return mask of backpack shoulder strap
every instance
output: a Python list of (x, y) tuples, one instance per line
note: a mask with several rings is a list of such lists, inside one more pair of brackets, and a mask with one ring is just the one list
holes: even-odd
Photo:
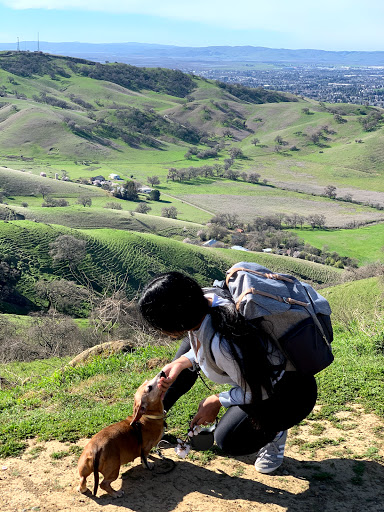
[(243, 271), (255, 274), (256, 275), (267, 278), (278, 280), (280, 280), (293, 283), (294, 281), (291, 279), (287, 277), (280, 274), (274, 273), (265, 273), (257, 271), (252, 269), (240, 267), (236, 267), (228, 271), (226, 278), (226, 283), (228, 287), (228, 285), (229, 281), (234, 274), (239, 271)]

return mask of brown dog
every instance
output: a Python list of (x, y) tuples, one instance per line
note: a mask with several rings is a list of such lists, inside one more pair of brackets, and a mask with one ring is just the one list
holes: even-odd
[(83, 493), (87, 492), (86, 480), (89, 475), (94, 473), (94, 495), (96, 495), (99, 481), (99, 471), (104, 476), (100, 487), (115, 498), (123, 496), (124, 491), (115, 491), (110, 484), (117, 479), (121, 465), (131, 461), (140, 456), (144, 467), (150, 469), (154, 466), (147, 461), (147, 456), (151, 449), (158, 444), (163, 434), (164, 428), (164, 412), (161, 397), (162, 392), (157, 385), (160, 378), (166, 375), (161, 371), (155, 378), (142, 384), (135, 393), (133, 415), (124, 420), (106, 427), (92, 437), (86, 446), (78, 462), (78, 467), (80, 478), (80, 483), (78, 490)]

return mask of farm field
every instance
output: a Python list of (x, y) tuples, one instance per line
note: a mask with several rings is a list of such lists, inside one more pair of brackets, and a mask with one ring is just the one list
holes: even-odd
[(305, 230), (293, 230), (296, 234), (315, 247), (321, 248), (327, 246), (330, 251), (334, 251), (357, 259), (360, 265), (365, 265), (376, 261), (384, 263), (384, 254), (383, 250), (384, 242), (384, 224), (375, 224), (377, 225), (367, 226), (357, 229), (347, 230), (343, 229), (331, 231), (313, 230), (315, 231)]
[[(182, 221), (205, 223), (214, 215), (231, 211), (237, 214), (242, 222), (251, 222), (256, 217), (279, 213), (289, 215), (296, 214), (304, 216), (315, 213), (324, 215), (328, 227), (340, 227), (352, 222), (361, 223), (370, 223), (384, 220), (384, 213), (374, 208), (343, 201), (337, 201), (324, 197), (267, 186), (214, 178), (200, 178), (187, 184), (169, 181), (162, 182), (157, 187), (160, 192), (160, 201), (148, 201), (147, 195), (139, 195), (139, 200), (147, 202), (151, 208), (151, 214), (160, 216), (162, 208), (166, 206), (175, 206), (178, 212), (177, 217)], [(94, 211), (96, 218), (101, 213), (95, 209), (105, 206), (110, 201), (118, 202), (125, 211), (133, 211), (137, 206), (137, 202), (119, 200), (97, 187), (36, 176), (8, 168), (0, 168), (0, 181), (12, 191), (6, 202), (18, 212), (30, 219), (35, 218), (45, 222), (60, 223), (59, 216), (70, 218), (77, 200), (81, 195), (92, 196), (92, 207), (86, 210), (75, 206), (76, 215), (81, 213), (85, 217), (90, 217)], [(71, 207), (57, 208), (40, 208), (43, 201), (39, 189), (43, 184), (47, 189), (51, 197), (67, 199)], [(28, 209), (18, 209), (25, 201), (28, 205)], [(72, 225), (79, 228), (79, 223)]]

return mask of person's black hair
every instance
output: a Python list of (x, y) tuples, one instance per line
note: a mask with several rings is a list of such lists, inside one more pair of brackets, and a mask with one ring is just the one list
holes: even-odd
[(198, 326), (209, 311), (209, 305), (201, 288), (196, 281), (185, 274), (175, 271), (161, 274), (150, 281), (144, 289), (138, 303), (141, 314), (146, 321), (154, 328), (169, 334), (186, 332)]
[(263, 328), (260, 322), (249, 322), (238, 312), (234, 303), (227, 304), (210, 308), (210, 314), (213, 328), (219, 335), (225, 339), (228, 345), (231, 355), (239, 367), (241, 378), (241, 387), (245, 390), (247, 385), (251, 392), (253, 402), (262, 399), (262, 386), (270, 397), (272, 393), (272, 385), (271, 378), (273, 373), (273, 369), (268, 357), (268, 343), (269, 339), (268, 335)]

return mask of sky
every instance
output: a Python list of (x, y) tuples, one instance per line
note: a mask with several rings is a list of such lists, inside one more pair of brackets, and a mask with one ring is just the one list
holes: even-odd
[(303, 49), (384, 51), (384, 0), (323, 0), (316, 2), (309, 0), (218, 0), (12, 0), (0, 0), (0, 42), (16, 44), (19, 37), (20, 49), (36, 49), (23, 47), (23, 41), (73, 42), (106, 43), (138, 42), (184, 46), (241, 46), (246, 45), (276, 48)]

